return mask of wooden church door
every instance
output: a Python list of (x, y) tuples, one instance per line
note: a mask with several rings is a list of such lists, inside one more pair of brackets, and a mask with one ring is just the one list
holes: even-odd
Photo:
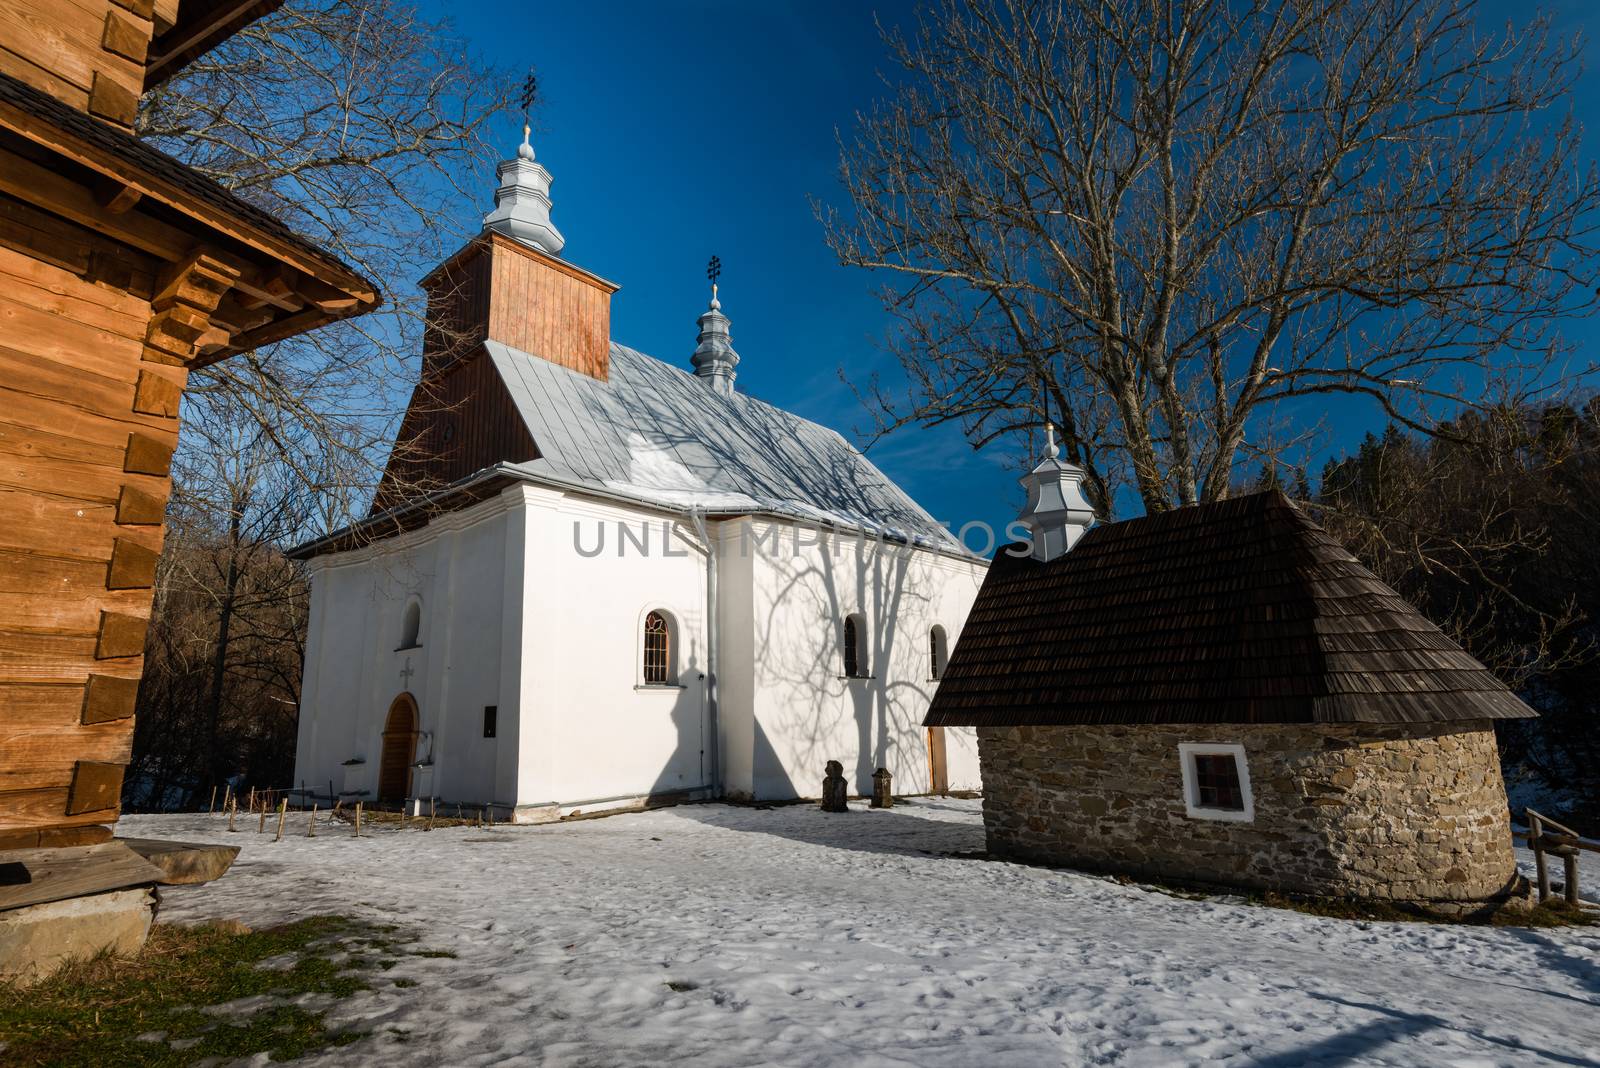
[(391, 705), (383, 734), (379, 780), (378, 796), (380, 801), (403, 801), (409, 793), (411, 767), (414, 757), (417, 738), (417, 710), (413, 697), (403, 692)]
[(928, 746), (930, 766), (930, 793), (941, 794), (949, 793), (944, 727), (928, 727)]

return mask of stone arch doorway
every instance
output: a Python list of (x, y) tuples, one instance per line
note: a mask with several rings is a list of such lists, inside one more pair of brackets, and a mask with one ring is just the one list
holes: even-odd
[(378, 790), (378, 800), (402, 802), (410, 792), (411, 765), (414, 761), (418, 734), (418, 710), (415, 702), (409, 693), (401, 693), (390, 706), (383, 735)]

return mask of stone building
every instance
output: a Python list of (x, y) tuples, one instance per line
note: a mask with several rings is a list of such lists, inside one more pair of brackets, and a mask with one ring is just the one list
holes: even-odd
[(1077, 488), (1082, 473), (1050, 455), (1026, 478), (1033, 542), (996, 555), (928, 714), (928, 725), (977, 727), (990, 851), (1015, 858), (1178, 881), (1274, 890), (1304, 895), (1434, 903), (1482, 901), (1508, 893), (1516, 883), (1507, 805), (1491, 721), (1535, 715), (1503, 684), (1275, 490), (1090, 529), (1091, 515)]

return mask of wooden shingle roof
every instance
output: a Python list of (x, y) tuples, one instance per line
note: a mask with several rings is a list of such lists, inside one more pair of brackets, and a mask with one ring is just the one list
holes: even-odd
[(932, 726), (991, 726), (1190, 723), (1426, 722), (1528, 717), (1536, 714), (1482, 665), (1359, 562), (1276, 490), (1094, 528), (1070, 552), (1048, 563), (997, 553), (936, 692), (925, 724)]

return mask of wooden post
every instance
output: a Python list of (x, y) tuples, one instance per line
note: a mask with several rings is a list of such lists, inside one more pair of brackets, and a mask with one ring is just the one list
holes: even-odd
[(215, 810), (216, 792), (216, 788), (214, 785), (213, 787), (208, 805), (208, 815), (212, 815)]
[(254, 812), (256, 808), (256, 788), (252, 786), (250, 792), (248, 802), (248, 810)]
[(313, 801), (308, 824), (308, 837), (315, 837), (315, 826), (317, 810), (317, 805)]
[(235, 820), (237, 809), (237, 802), (235, 797), (228, 809), (228, 825), (227, 830), (230, 832), (236, 832)]
[(1543, 831), (1541, 818), (1529, 809), (1527, 815), (1529, 835), (1529, 844), (1534, 854), (1536, 869), (1537, 895), (1538, 901), (1542, 903), (1547, 900), (1550, 894), (1550, 883), (1546, 858), (1543, 848), (1542, 837)]
[(425, 830), (430, 831), (433, 829), (436, 812), (436, 802), (434, 798), (430, 797), (430, 809), (428, 821)]
[(356, 803), (355, 811), (354, 832), (356, 837), (360, 837), (360, 830), (362, 810), (362, 803), (359, 799)]
[(1563, 856), (1565, 885), (1564, 890), (1565, 899), (1568, 905), (1574, 908), (1579, 907), (1580, 899), (1578, 891), (1578, 849), (1570, 848)]
[(287, 797), (280, 800), (278, 811), (278, 821), (276, 831), (275, 841), (281, 841), (283, 834), (283, 829), (286, 817), (287, 809)]
[(260, 806), (259, 814), (258, 833), (264, 833), (265, 822), (267, 817), (267, 811), (264, 803)]

